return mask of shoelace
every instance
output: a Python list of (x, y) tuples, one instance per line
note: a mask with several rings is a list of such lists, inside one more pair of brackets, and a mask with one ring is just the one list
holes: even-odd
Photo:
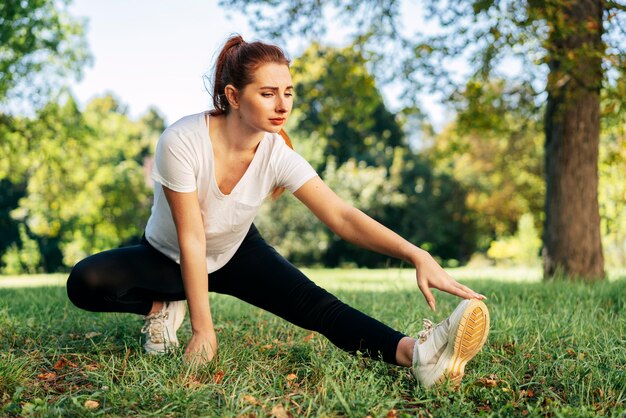
[(423, 330), (422, 330), (417, 334), (419, 343), (424, 343), (432, 332), (434, 328), (434, 325), (432, 321), (428, 319), (423, 319)]
[(164, 337), (165, 321), (169, 316), (169, 311), (163, 312), (162, 311), (145, 317), (145, 323), (141, 330), (142, 333), (147, 333), (151, 342), (156, 343), (164, 343)]

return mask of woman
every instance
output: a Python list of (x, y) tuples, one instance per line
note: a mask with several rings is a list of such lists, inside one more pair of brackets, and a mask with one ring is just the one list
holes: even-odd
[[(342, 200), (327, 187), (309, 164), (289, 147), (279, 134), (293, 107), (293, 90), (288, 60), (278, 47), (259, 42), (247, 43), (238, 35), (226, 42), (216, 62), (213, 97), (214, 110), (184, 117), (165, 130), (158, 142), (153, 175), (155, 182), (155, 199), (141, 244), (96, 254), (78, 263), (73, 269), (67, 283), (68, 296), (76, 306), (87, 310), (105, 312), (129, 312), (145, 315), (146, 353), (161, 353), (178, 344), (176, 333), (189, 306), (192, 335), (185, 351), (185, 359), (202, 363), (213, 359), (218, 347), (209, 301), (209, 290), (232, 295), (271, 312), (299, 326), (322, 333), (339, 347), (351, 353), (359, 351), (390, 363), (410, 367), (422, 385), (429, 386), (448, 377), (458, 383), (463, 375), (465, 365), (481, 348), (487, 336), (489, 319), (483, 296), (451, 279), (428, 253), (413, 245)], [(429, 288), (439, 289), (465, 299), (447, 320), (434, 327), (429, 322), (417, 341), (352, 308), (312, 282), (264, 241), (252, 222), (261, 204), (268, 195), (278, 195), (284, 188), (290, 191), (333, 231), (348, 241), (374, 251), (404, 260), (415, 266), (418, 285), (431, 308), (435, 310), (435, 300)]]

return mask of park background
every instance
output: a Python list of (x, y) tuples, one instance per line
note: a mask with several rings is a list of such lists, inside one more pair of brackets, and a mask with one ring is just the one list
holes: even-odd
[[(624, 314), (626, 251), (626, 150), (625, 5), (620, 2), (553, 1), (525, 2), (337, 2), (236, 0), (208, 1), (105, 2), (40, 0), (2, 3), (0, 101), (0, 274), (1, 337), (6, 350), (0, 357), (0, 400), (4, 413), (84, 413), (94, 398), (103, 414), (157, 413), (145, 391), (177, 393), (161, 376), (140, 392), (136, 375), (166, 369), (168, 378), (196, 391), (193, 406), (185, 401), (169, 403), (161, 412), (201, 414), (205, 407), (270, 414), (306, 412), (305, 404), (320, 414), (437, 413), (428, 402), (441, 406), (439, 414), (494, 413), (557, 413), (574, 416), (625, 410), (626, 321)], [(75, 262), (98, 251), (137, 243), (149, 215), (152, 196), (151, 165), (156, 142), (163, 129), (183, 116), (210, 108), (209, 77), (215, 52), (231, 33), (278, 43), (289, 53), (296, 92), (294, 111), (286, 128), (298, 152), (308, 159), (324, 180), (342, 197), (429, 252), (456, 277), (490, 293), (497, 326), (483, 354), (498, 369), (478, 368), (462, 395), (423, 393), (392, 368), (379, 382), (377, 365), (357, 380), (341, 353), (324, 354), (329, 345), (305, 334), (226, 298), (215, 297), (224, 314), (223, 348), (243, 336), (261, 347), (221, 358), (203, 374), (182, 374), (173, 366), (140, 358), (131, 321), (116, 314), (103, 318), (73, 310), (59, 286)], [(318, 282), (396, 327), (417, 332), (421, 324), (397, 317), (422, 303), (407, 264), (352, 247), (336, 237), (287, 193), (276, 201), (268, 201), (255, 221), (267, 240)], [(552, 168), (545, 137), (571, 122), (580, 127), (595, 126), (598, 135), (583, 137), (583, 144), (596, 144), (597, 158), (569, 180)], [(603, 244), (563, 251), (545, 236), (547, 207), (557, 183), (574, 192), (562, 207), (582, 200), (585, 211), (568, 215), (556, 235), (586, 224)], [(249, 371), (250, 386), (227, 392), (220, 384), (233, 382), (223, 370), (245, 368), (243, 358), (250, 355), (262, 364), (269, 351), (272, 356), (262, 375), (271, 385)], [(581, 104), (581, 113), (568, 123), (553, 108), (569, 101)], [(567, 43), (581, 34), (601, 34), (602, 43), (573, 47)], [(559, 101), (559, 91), (587, 82), (593, 84), (580, 100), (571, 90)], [(241, 315), (258, 316), (266, 328), (241, 327)], [(562, 252), (560, 264), (542, 270), (546, 252)], [(594, 261), (582, 269), (568, 262), (591, 254)], [(454, 300), (440, 294), (442, 311), (454, 309)], [(64, 323), (35, 326), (53, 316), (64, 318)], [(373, 296), (386, 294), (397, 302), (388, 306)], [(131, 410), (119, 405), (120, 396), (130, 397)], [(224, 396), (197, 398), (218, 388)], [(93, 339), (101, 339), (105, 349), (92, 348)], [(284, 395), (299, 388), (301, 400)], [(306, 360), (302, 370), (293, 365), (300, 356)], [(541, 277), (565, 280), (541, 284)], [(56, 283), (54, 288), (23, 286)], [(554, 317), (569, 318), (566, 323), (554, 323)], [(593, 156), (583, 145), (577, 153)], [(596, 282), (587, 286), (567, 279)]]

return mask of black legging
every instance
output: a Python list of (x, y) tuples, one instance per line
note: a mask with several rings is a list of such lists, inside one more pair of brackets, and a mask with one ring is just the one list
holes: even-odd
[[(267, 244), (253, 224), (242, 244), (230, 261), (223, 267), (209, 275), (209, 291), (231, 295), (258, 307), (273, 313), (290, 322), (303, 328), (316, 331), (324, 335), (334, 344), (347, 352), (354, 353), (358, 350), (369, 356), (382, 359), (389, 363), (396, 364), (395, 356), (398, 343), (404, 335), (340, 301), (334, 296), (314, 283)], [(154, 300), (185, 300), (183, 283), (179, 264), (159, 252), (143, 238), (139, 245), (110, 250), (93, 255), (81, 261), (72, 269), (67, 284), (68, 297), (78, 308), (98, 312), (125, 312), (146, 315), (151, 309)]]

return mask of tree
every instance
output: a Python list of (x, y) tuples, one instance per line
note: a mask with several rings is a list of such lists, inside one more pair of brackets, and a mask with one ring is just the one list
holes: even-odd
[[(265, 35), (283, 37), (297, 34), (318, 37), (326, 28), (325, 12), (332, 8), (342, 21), (352, 23), (356, 37), (364, 49), (378, 55), (377, 66), (380, 79), (401, 78), (412, 85), (405, 93), (427, 85), (451, 97), (460, 90), (458, 78), (487, 81), (494, 76), (507, 75), (507, 59), (518, 63), (524, 68), (515, 75), (516, 80), (535, 91), (538, 104), (545, 100), (546, 192), (544, 238), (544, 278), (550, 278), (561, 273), (590, 280), (604, 278), (604, 265), (600, 236), (600, 218), (598, 212), (598, 156), (600, 123), (599, 98), (607, 72), (604, 67), (623, 68), (626, 54), (618, 48), (624, 43), (623, 29), (626, 5), (618, 1), (588, 0), (557, 0), (497, 1), (489, 0), (424, 2), (428, 21), (439, 21), (439, 28), (432, 34), (404, 32), (401, 26), (402, 1), (392, 0), (383, 2), (350, 0), (342, 2), (311, 0), (296, 0), (277, 2), (269, 0), (220, 0), (222, 5), (246, 12), (253, 27)], [(468, 60), (472, 69), (469, 76), (456, 71), (459, 57)]]
[(0, 79), (0, 105), (6, 105), (8, 100), (23, 99), (28, 102), (29, 109), (36, 108), (47, 100), (51, 92), (55, 91), (68, 74), (80, 75), (81, 68), (91, 60), (87, 49), (83, 23), (78, 21), (67, 13), (68, 0), (4, 0), (0, 5)]
[[(13, 133), (14, 139), (22, 138), (26, 170), (22, 175), (25, 185), (25, 195), (20, 198), (17, 207), (11, 211), (12, 218), (18, 222), (21, 246), (12, 246), (7, 260), (16, 266), (19, 262), (27, 268), (54, 271), (64, 266), (71, 266), (85, 256), (135, 240), (143, 231), (151, 206), (151, 189), (146, 183), (143, 164), (152, 147), (150, 131), (164, 123), (152, 110), (139, 123), (129, 120), (124, 107), (111, 95), (94, 99), (88, 103), (84, 112), (80, 111), (72, 96), (65, 91), (38, 111), (36, 117), (26, 121), (24, 129)], [(37, 241), (42, 258), (40, 266), (32, 266), (14, 258), (13, 253), (30, 245), (33, 237)]]
[[(374, 78), (367, 70), (365, 59), (358, 49), (351, 47), (340, 49), (322, 46), (314, 43), (292, 64), (296, 98), (301, 98), (295, 108), (289, 127), (290, 135), (297, 137), (303, 145), (310, 148), (313, 163), (322, 163), (327, 156), (333, 156), (336, 164), (340, 165), (352, 158), (370, 165), (385, 165), (391, 161), (394, 147), (406, 145), (405, 137), (394, 115), (385, 106), (382, 96), (376, 87)], [(323, 170), (325, 166), (316, 164), (316, 168)]]
[[(543, 171), (542, 121), (529, 104), (528, 98), (521, 98), (532, 93), (502, 80), (492, 80), (488, 83), (473, 80), (466, 86), (463, 96), (459, 101), (455, 120), (449, 123), (424, 151), (437, 173), (445, 173), (451, 176), (465, 188), (467, 195), (466, 203), (477, 228), (477, 249), (482, 252), (486, 251), (494, 239), (513, 234), (521, 217), (527, 213), (532, 215), (538, 228), (542, 219), (545, 190)], [(503, 95), (504, 91), (519, 90), (515, 100), (512, 94)]]

